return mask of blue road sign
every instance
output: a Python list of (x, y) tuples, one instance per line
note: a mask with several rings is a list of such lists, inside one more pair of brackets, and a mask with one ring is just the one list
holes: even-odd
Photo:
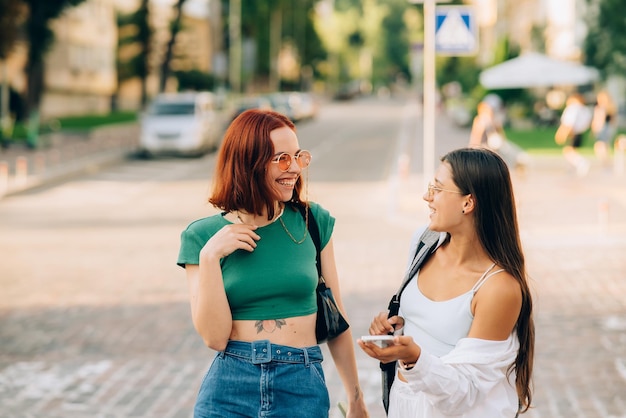
[(475, 55), (478, 49), (478, 29), (476, 24), (476, 20), (473, 8), (466, 6), (437, 6), (435, 13), (435, 49), (438, 54), (443, 55)]

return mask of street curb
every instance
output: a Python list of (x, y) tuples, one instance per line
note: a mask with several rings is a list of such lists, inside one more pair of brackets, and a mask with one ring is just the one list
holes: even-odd
[(125, 150), (115, 150), (88, 156), (48, 170), (41, 174), (31, 173), (23, 177), (18, 176), (8, 179), (2, 179), (2, 175), (0, 172), (0, 200), (4, 197), (15, 195), (34, 189), (66, 181), (81, 175), (95, 173), (106, 167), (114, 165), (124, 160), (132, 155), (132, 150)]
[(138, 151), (138, 124), (124, 124), (94, 129), (89, 135), (87, 139), (83, 138), (63, 141), (59, 145), (29, 153), (15, 153), (4, 158), (0, 157), (0, 200), (5, 197), (66, 180), (84, 174), (96, 172), (107, 166), (113, 165), (122, 161)]

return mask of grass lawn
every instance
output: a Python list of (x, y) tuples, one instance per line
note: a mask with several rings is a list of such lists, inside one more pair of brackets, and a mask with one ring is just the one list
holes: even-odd
[[(538, 127), (531, 130), (525, 130), (505, 129), (507, 138), (518, 145), (529, 153), (540, 153), (544, 154), (549, 153), (561, 153), (563, 147), (555, 143), (554, 136), (558, 127)], [(584, 136), (583, 141), (583, 145), (580, 150), (584, 154), (593, 153), (593, 149), (594, 139), (589, 131)]]
[[(137, 112), (113, 112), (113, 113), (101, 115), (89, 115), (65, 117), (44, 121), (40, 125), (39, 130), (40, 134), (46, 134), (55, 131), (87, 131), (96, 127), (101, 126), (120, 123), (132, 122), (137, 120)], [(16, 123), (13, 131), (12, 140), (17, 142), (25, 140), (27, 136), (27, 122), (22, 123)]]
[(104, 115), (90, 115), (70, 117), (64, 117), (58, 119), (61, 130), (86, 130), (100, 126), (119, 123), (131, 122), (137, 120), (137, 112), (115, 112)]

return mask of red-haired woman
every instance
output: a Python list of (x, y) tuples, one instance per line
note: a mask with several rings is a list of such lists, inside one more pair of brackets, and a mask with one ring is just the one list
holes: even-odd
[[(303, 181), (301, 175), (310, 163), (311, 153), (300, 148), (294, 124), (282, 114), (264, 110), (248, 110), (237, 117), (227, 129), (217, 158), (212, 195), (209, 200), (222, 213), (192, 222), (182, 234), (178, 264), (185, 267), (189, 286), (192, 318), (195, 328), (208, 347), (218, 352), (202, 383), (195, 406), (194, 417), (255, 417), (259, 416), (328, 418), (329, 412), (329, 397), (321, 364), (323, 357), (316, 339), (316, 288), (318, 281), (315, 246), (308, 231), (308, 221), (316, 222), (319, 230), (322, 273), (343, 312), (332, 240), (334, 218), (321, 206), (302, 198)], [(369, 417), (358, 380), (352, 333), (348, 330), (327, 343), (348, 394), (348, 417)], [(314, 220), (302, 215), (297, 205), (309, 205)]]

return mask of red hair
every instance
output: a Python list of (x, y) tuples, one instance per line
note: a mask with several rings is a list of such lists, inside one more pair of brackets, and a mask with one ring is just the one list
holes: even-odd
[[(296, 130), (294, 123), (285, 116), (274, 111), (255, 109), (250, 109), (240, 114), (230, 125), (226, 131), (216, 161), (213, 189), (209, 202), (223, 211), (230, 212), (237, 210), (242, 210), (251, 214), (262, 215), (265, 209), (270, 220), (274, 218), (276, 202), (280, 197), (267, 177), (267, 169), (276, 151), (269, 135), (273, 130), (285, 127)], [(300, 192), (302, 188), (302, 180), (298, 178), (290, 201), (300, 203)]]

